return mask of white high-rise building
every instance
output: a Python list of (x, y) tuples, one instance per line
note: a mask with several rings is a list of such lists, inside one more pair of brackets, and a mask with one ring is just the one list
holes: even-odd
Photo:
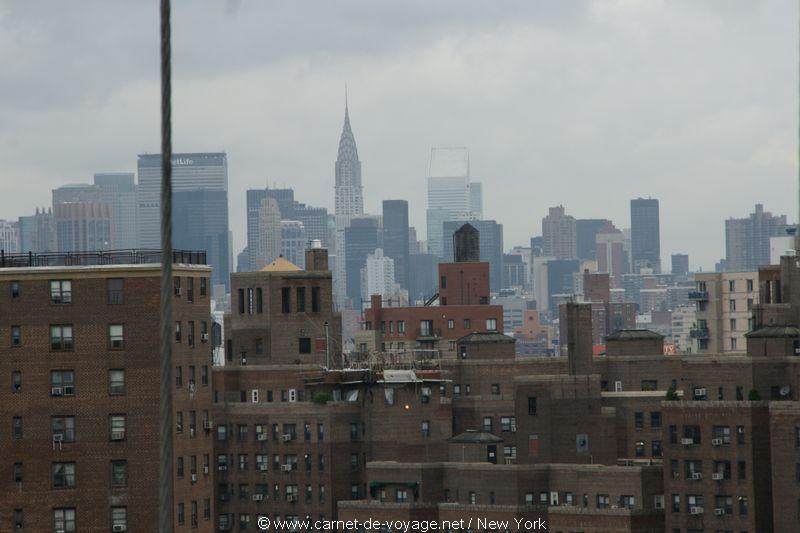
[(19, 253), (19, 227), (18, 222), (14, 222), (5, 220), (0, 220), (0, 250), (7, 254)]
[(371, 296), (376, 294), (386, 297), (396, 292), (394, 265), (394, 259), (384, 256), (383, 249), (379, 248), (372, 253), (368, 255), (365, 265), (361, 270), (361, 275), (362, 301), (368, 302)]
[(438, 148), (431, 149), (431, 155), (428, 178), (427, 240), (429, 253), (442, 258), (444, 249), (443, 236), (443, 222), (455, 220), (479, 220), (483, 217), (482, 186), (479, 182), (470, 183), (469, 152), (466, 147), (456, 147)]

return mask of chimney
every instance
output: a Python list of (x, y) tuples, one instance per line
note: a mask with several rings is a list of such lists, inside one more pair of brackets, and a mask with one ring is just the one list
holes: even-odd
[(591, 304), (570, 302), (566, 304), (567, 336), (566, 340), (569, 372), (570, 375), (586, 375), (592, 373), (593, 342), (592, 337), (592, 309)]
[(306, 271), (328, 271), (328, 250), (321, 247), (313, 247), (306, 250), (305, 255), (305, 267)]

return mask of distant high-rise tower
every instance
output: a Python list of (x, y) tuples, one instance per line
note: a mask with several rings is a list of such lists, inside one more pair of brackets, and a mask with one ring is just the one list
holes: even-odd
[[(363, 215), (363, 195), (361, 169), (361, 165), (354, 136), (351, 128), (347, 98), (345, 98), (345, 115), (343, 128), (340, 136), (337, 159), (335, 163), (335, 214), (336, 220), (335, 259), (333, 277), (335, 299), (339, 307), (343, 305), (346, 297), (350, 292), (347, 287), (347, 283), (352, 279), (347, 273), (347, 265), (345, 238), (345, 229), (349, 227), (351, 219)], [(360, 291), (355, 291), (352, 299), (360, 299)], [(356, 284), (360, 285), (360, 268)]]
[(259, 213), (259, 239), (256, 244), (254, 269), (259, 269), (272, 262), (281, 254), (282, 238), (281, 212), (277, 200), (271, 197), (267, 197), (261, 200), (261, 207)]
[(542, 219), (543, 254), (561, 260), (573, 259), (577, 258), (577, 247), (576, 218), (565, 214), (565, 210), (563, 206), (557, 206), (549, 208), (549, 214)]
[(656, 273), (660, 273), (660, 236), (659, 203), (658, 199), (651, 199), (637, 198), (630, 201), (631, 219), (631, 240), (633, 272), (637, 273), (643, 268), (650, 268)]
[(689, 270), (689, 258), (688, 254), (682, 254), (672, 254), (671, 259), (671, 273), (675, 275), (684, 275), (688, 274)]
[(114, 246), (121, 249), (132, 249), (138, 247), (138, 219), (137, 190), (132, 172), (125, 173), (98, 173), (94, 175), (94, 185), (99, 189), (100, 201), (107, 202), (111, 206), (114, 223)]
[(305, 254), (308, 243), (304, 226), (302, 222), (295, 220), (282, 220), (281, 223), (282, 234), (281, 239), (281, 255), (290, 262), (303, 269), (305, 268)]
[(12, 254), (20, 252), (19, 243), (19, 226), (18, 222), (0, 220), (0, 250), (7, 254)]
[(761, 266), (770, 264), (770, 237), (786, 235), (787, 221), (786, 215), (774, 216), (769, 212), (764, 211), (763, 204), (756, 204), (755, 211), (746, 218), (737, 219), (731, 218), (725, 221), (726, 245), (726, 253), (725, 270), (730, 271), (755, 271)]
[(19, 230), (20, 252), (25, 253), (29, 252), (40, 253), (56, 252), (55, 231), (55, 227), (52, 208), (42, 209), (37, 208), (34, 215), (19, 217)]
[(343, 251), (346, 258), (345, 268), (347, 297), (351, 299), (354, 308), (360, 310), (361, 306), (360, 299), (362, 295), (361, 286), (361, 270), (365, 265), (367, 257), (379, 247), (379, 231), (378, 220), (373, 217), (360, 217), (351, 219), (350, 225), (345, 230), (345, 241), (346, 245)]
[(583, 260), (596, 260), (596, 236), (599, 230), (609, 221), (605, 219), (576, 219), (576, 240), (577, 258)]
[(114, 248), (112, 240), (113, 226), (112, 209), (108, 203), (98, 202), (72, 202), (55, 204), (53, 208), (57, 247), (59, 252), (87, 252), (109, 250)]
[(394, 262), (393, 268), (395, 281), (403, 288), (408, 288), (409, 242), (408, 202), (404, 200), (383, 200), (383, 251), (386, 257), (391, 258)]

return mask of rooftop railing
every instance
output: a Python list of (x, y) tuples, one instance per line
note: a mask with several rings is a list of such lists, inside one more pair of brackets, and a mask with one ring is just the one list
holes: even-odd
[[(0, 268), (31, 267), (77, 266), (117, 265), (138, 264), (156, 264), (161, 263), (161, 250), (147, 250), (127, 249), (123, 250), (93, 251), (89, 252), (68, 252), (9, 254), (0, 249)], [(206, 251), (194, 250), (174, 250), (172, 256), (172, 262), (182, 264), (207, 265)]]

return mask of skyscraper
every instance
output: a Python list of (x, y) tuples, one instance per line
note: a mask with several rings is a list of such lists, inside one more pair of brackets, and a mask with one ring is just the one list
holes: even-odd
[(95, 173), (94, 178), (94, 184), (99, 190), (99, 200), (110, 205), (112, 212), (114, 234), (113, 238), (115, 247), (122, 249), (132, 249), (138, 247), (138, 219), (137, 190), (133, 173)]
[(282, 238), (282, 233), (281, 214), (278, 202), (275, 198), (267, 196), (261, 200), (261, 207), (259, 211), (258, 226), (258, 239), (255, 245), (252, 269), (258, 270), (275, 260), (281, 254)]
[(576, 221), (574, 217), (565, 214), (565, 208), (560, 205), (555, 207), (551, 207), (547, 216), (542, 219), (543, 254), (546, 256), (552, 256), (562, 260), (573, 259), (577, 258), (577, 250)]
[(490, 288), (492, 292), (498, 292), (502, 286), (503, 268), (503, 225), (493, 220), (456, 220), (443, 223), (443, 233), (444, 243), (443, 258), (445, 262), (453, 262), (457, 260), (454, 255), (453, 235), (467, 222), (479, 232), (479, 259), (484, 262), (488, 262), (490, 266)]
[(70, 202), (68, 203), (58, 203), (53, 206), (53, 212), (56, 234), (56, 244), (59, 252), (86, 252), (108, 250), (115, 248), (112, 238), (113, 232), (113, 222), (110, 204), (102, 202)]
[(47, 253), (56, 251), (55, 230), (52, 208), (42, 209), (37, 208), (34, 215), (19, 217), (20, 252)]
[[(352, 292), (348, 289), (347, 285), (351, 278), (347, 265), (345, 237), (345, 230), (349, 227), (351, 219), (363, 215), (363, 193), (361, 177), (361, 163), (358, 157), (358, 152), (349, 117), (349, 108), (346, 98), (345, 105), (345, 118), (339, 142), (337, 158), (335, 165), (335, 220), (336, 228), (334, 268), (333, 273), (335, 298), (337, 305), (342, 306), (347, 296), (353, 296), (354, 301), (360, 298), (360, 290)], [(352, 278), (355, 284), (360, 286), (360, 265), (357, 278)]]
[[(214, 284), (224, 284), (228, 287), (231, 255), (229, 240), (228, 203), (227, 192), (228, 188), (227, 155), (222, 153), (176, 153), (172, 155), (172, 194), (200, 190), (217, 191), (201, 197), (210, 202), (205, 205), (186, 205), (179, 215), (185, 219), (180, 221), (176, 212), (173, 217), (173, 225), (185, 228), (189, 227), (189, 220), (201, 220), (205, 217), (210, 217), (214, 222), (203, 222), (202, 226), (208, 231), (203, 240), (207, 245), (203, 247), (209, 252), (208, 259), (214, 270), (212, 279)], [(138, 217), (139, 247), (147, 249), (159, 249), (161, 245), (160, 231), (161, 154), (144, 154), (138, 156), (137, 170), (138, 174)], [(210, 250), (209, 246), (228, 246), (224, 253)], [(204, 211), (209, 205), (214, 205), (215, 213)], [(181, 239), (181, 233), (173, 231), (173, 238)], [(191, 236), (190, 240), (194, 242), (196, 236)], [(224, 230), (219, 226), (224, 223)]]
[(445, 239), (443, 232), (443, 223), (449, 221), (475, 220), (482, 217), (482, 188), (480, 183), (470, 183), (469, 152), (467, 148), (461, 147), (432, 148), (429, 168), (428, 185), (427, 234), (428, 252), (439, 257), (444, 257)]
[(377, 219), (373, 217), (360, 217), (351, 219), (350, 224), (345, 230), (345, 245), (344, 253), (346, 260), (345, 264), (347, 297), (352, 300), (353, 308), (361, 310), (361, 270), (364, 266), (368, 255), (374, 252), (379, 246), (379, 228)]
[(227, 192), (222, 190), (197, 189), (176, 191), (173, 194), (173, 244), (175, 248), (187, 250), (206, 250), (208, 263), (214, 266), (212, 274), (212, 284), (228, 286), (230, 270)]
[(686, 254), (672, 254), (671, 259), (671, 273), (675, 275), (684, 275), (688, 274), (689, 270), (689, 256)]
[(394, 279), (403, 288), (408, 288), (409, 235), (408, 214), (408, 202), (404, 200), (383, 200), (383, 253), (394, 261)]
[(246, 191), (247, 255), (246, 253), (247, 262), (239, 267), (239, 271), (251, 271), (257, 269), (259, 254), (264, 255), (261, 246), (262, 237), (260, 233), (260, 214), (262, 207), (262, 201), (266, 198), (272, 198), (276, 201), (279, 214), (278, 220), (284, 219), (289, 220), (293, 219), (295, 209), (294, 190), (289, 188), (283, 189), (268, 189), (250, 189)]
[(577, 258), (583, 260), (596, 260), (596, 236), (598, 231), (609, 221), (605, 219), (576, 219), (576, 242)]
[(628, 255), (626, 249), (626, 240), (624, 232), (614, 227), (613, 223), (607, 221), (605, 225), (596, 233), (596, 248), (597, 270), (600, 273), (608, 273), (611, 277), (613, 287), (620, 287), (622, 275), (629, 272)]
[(395, 293), (395, 264), (393, 259), (384, 255), (383, 249), (378, 248), (367, 256), (364, 267), (361, 270), (361, 297), (363, 302), (368, 302), (372, 295), (380, 295), (385, 298), (389, 297)]
[(660, 273), (660, 237), (659, 200), (650, 198), (637, 198), (630, 201), (631, 220), (632, 272), (637, 273), (643, 268), (650, 268), (655, 273)]
[(20, 252), (19, 243), (19, 227), (18, 222), (3, 220), (0, 219), (0, 250), (7, 254), (15, 254)]
[(764, 211), (763, 204), (756, 204), (754, 213), (750, 213), (749, 217), (740, 219), (730, 218), (725, 222), (726, 246), (726, 270), (731, 272), (742, 271), (755, 271), (761, 266), (770, 264), (770, 237), (786, 235), (787, 221), (786, 215), (774, 216), (769, 212)]
[(296, 220), (281, 220), (281, 255), (289, 261), (302, 269), (305, 269), (305, 253), (308, 241), (303, 223)]

